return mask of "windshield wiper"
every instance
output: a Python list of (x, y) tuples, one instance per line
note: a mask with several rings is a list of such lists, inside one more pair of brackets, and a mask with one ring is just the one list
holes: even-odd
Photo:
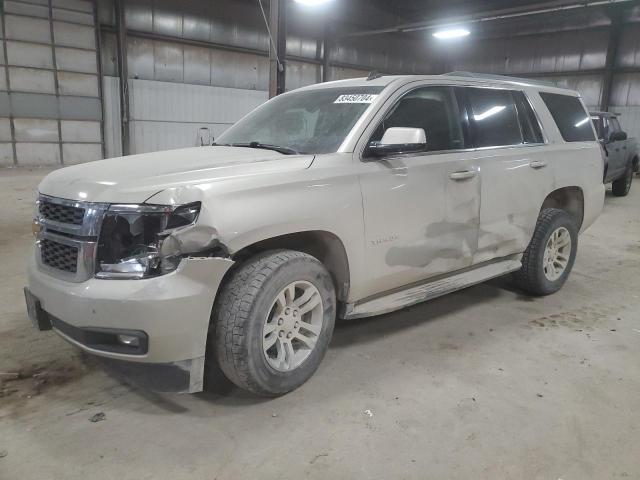
[(268, 144), (257, 142), (250, 142), (246, 143), (235, 143), (228, 145), (234, 147), (246, 147), (250, 148), (272, 150), (281, 153), (289, 155), (296, 154), (300, 154), (296, 150), (286, 147), (275, 145)]

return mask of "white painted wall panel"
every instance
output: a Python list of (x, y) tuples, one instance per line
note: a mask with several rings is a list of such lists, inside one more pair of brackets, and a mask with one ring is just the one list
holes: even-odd
[[(269, 94), (264, 91), (249, 90), (133, 79), (129, 81), (131, 126), (131, 153), (138, 153), (190, 146), (196, 146), (199, 128), (208, 126), (213, 136), (217, 136), (247, 113), (267, 100)], [(112, 101), (108, 99), (107, 87), (105, 89), (105, 105), (109, 106)], [(108, 130), (105, 123), (105, 136)]]
[(0, 143), (0, 166), (14, 166), (13, 153), (13, 147), (11, 143)]
[(12, 65), (21, 66), (45, 68), (53, 68), (52, 51), (51, 46), (22, 42), (17, 42), (7, 41), (7, 53), (8, 63)]
[(4, 3), (4, 8), (5, 12), (9, 13), (13, 13), (21, 15), (37, 17), (48, 18), (49, 14), (49, 8), (45, 5), (34, 5), (34, 4), (5, 0)]
[(102, 158), (101, 144), (79, 143), (81, 144), (65, 143), (62, 145), (63, 153), (64, 163), (68, 165), (83, 163), (90, 161), (98, 160)]
[(98, 143), (101, 141), (100, 132), (100, 122), (80, 121), (62, 121), (61, 124), (62, 142), (93, 142)]
[(59, 142), (58, 127), (58, 120), (30, 119), (23, 119), (17, 118), (13, 120), (14, 124), (15, 135), (16, 141), (51, 142)]
[(21, 166), (46, 165), (58, 165), (61, 163), (60, 158), (60, 151), (58, 143), (17, 143), (16, 146), (17, 164)]
[(12, 139), (11, 135), (10, 120), (7, 118), (0, 118), (0, 142), (10, 142)]
[(53, 0), (52, 3), (54, 7), (57, 7), (86, 12), (92, 12), (92, 4), (90, 0)]
[(65, 22), (54, 21), (53, 24), (54, 36), (54, 40), (57, 45), (61, 45), (73, 47), (79, 47), (91, 49), (95, 49), (95, 32), (93, 26), (83, 26)]
[(119, 87), (120, 83), (117, 77), (102, 77), (102, 92), (104, 104), (104, 141), (105, 155), (107, 158), (118, 157), (122, 155), (122, 136), (120, 130), (120, 94)]
[(6, 38), (11, 39), (40, 42), (45, 43), (51, 43), (51, 38), (50, 25), (48, 20), (12, 15), (5, 15)]
[(58, 73), (57, 71), (59, 90), (60, 95), (72, 95), (98, 97), (99, 95), (97, 75), (75, 73), (59, 71)]
[(132, 153), (140, 153), (163, 150), (167, 150), (188, 147), (199, 146), (199, 132), (200, 128), (209, 128), (210, 135), (214, 138), (218, 136), (231, 125), (225, 124), (189, 123), (142, 121), (132, 121), (130, 125), (131, 137), (131, 147)]
[(64, 9), (56, 8), (52, 8), (53, 19), (77, 23), (81, 23), (89, 25), (93, 25), (94, 21), (93, 15), (90, 13), (81, 13), (81, 12)]
[(179, 122), (203, 122), (232, 124), (249, 111), (267, 100), (268, 96), (267, 92), (261, 91), (173, 83), (144, 80), (129, 80), (131, 112), (131, 118), (137, 120), (159, 120)]
[(46, 93), (55, 94), (55, 85), (53, 71), (40, 70), (28, 68), (9, 67), (9, 73), (10, 83), (13, 91), (23, 92)]
[(628, 134), (629, 137), (634, 137), (640, 140), (640, 106), (611, 106), (610, 111), (620, 114), (619, 120), (622, 127)]
[(56, 61), (59, 70), (63, 70), (88, 73), (96, 73), (97, 69), (96, 56), (95, 52), (69, 48), (56, 47)]

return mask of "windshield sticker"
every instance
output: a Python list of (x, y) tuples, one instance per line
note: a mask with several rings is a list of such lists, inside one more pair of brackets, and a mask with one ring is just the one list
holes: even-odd
[(333, 103), (340, 104), (348, 103), (351, 104), (369, 104), (373, 102), (378, 95), (376, 94), (343, 94), (338, 97)]

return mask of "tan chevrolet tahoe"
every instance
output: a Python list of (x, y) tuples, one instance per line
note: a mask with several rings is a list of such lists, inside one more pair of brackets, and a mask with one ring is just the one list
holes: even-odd
[(86, 352), (110, 359), (124, 371), (158, 391), (201, 391), (207, 371), (218, 366), (235, 385), (260, 395), (277, 396), (299, 387), (314, 374), (327, 350), (337, 318), (350, 319), (386, 313), (509, 273), (519, 288), (536, 296), (559, 291), (573, 267), (579, 235), (597, 218), (604, 204), (603, 161), (590, 118), (577, 92), (522, 80), (461, 73), (436, 76), (378, 76), (313, 85), (278, 96), (256, 109), (220, 136), (215, 145), (136, 155), (68, 167), (49, 174), (40, 184), (33, 226), (36, 240), (25, 291), (29, 316), (40, 330), (52, 330)]

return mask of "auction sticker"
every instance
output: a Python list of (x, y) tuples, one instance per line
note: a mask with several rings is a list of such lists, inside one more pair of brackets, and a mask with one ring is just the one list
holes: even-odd
[(378, 95), (376, 94), (343, 94), (338, 97), (333, 103), (339, 104), (346, 103), (365, 104), (369, 104), (373, 102)]

